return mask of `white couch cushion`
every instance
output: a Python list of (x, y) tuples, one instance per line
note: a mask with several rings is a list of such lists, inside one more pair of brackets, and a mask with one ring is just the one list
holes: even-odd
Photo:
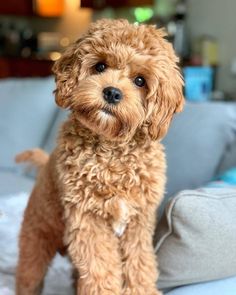
[[(24, 210), (28, 200), (28, 193), (21, 193), (8, 195), (0, 197), (0, 295), (15, 295), (15, 271), (18, 255), (18, 236)], [(46, 277), (44, 290), (42, 295), (70, 295), (74, 294), (72, 286), (72, 272), (70, 263), (65, 257), (61, 257), (58, 253), (50, 267)]]

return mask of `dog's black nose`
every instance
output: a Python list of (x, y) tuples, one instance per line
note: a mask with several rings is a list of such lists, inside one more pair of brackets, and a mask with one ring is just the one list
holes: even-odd
[(117, 88), (113, 87), (107, 87), (103, 89), (103, 96), (106, 102), (110, 104), (115, 104), (119, 103), (123, 96), (122, 92)]

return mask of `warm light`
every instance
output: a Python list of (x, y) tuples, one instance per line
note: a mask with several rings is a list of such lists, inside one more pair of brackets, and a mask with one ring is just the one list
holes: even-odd
[(35, 0), (35, 10), (38, 15), (45, 17), (57, 17), (62, 15), (64, 11), (64, 0)]
[(52, 61), (56, 61), (57, 60), (61, 57), (61, 53), (57, 52), (51, 52), (49, 56)]
[(69, 11), (77, 12), (79, 10), (80, 6), (80, 0), (65, 0), (67, 13)]
[(65, 37), (63, 37), (60, 41), (60, 45), (63, 47), (67, 47), (68, 46), (70, 42), (69, 38)]

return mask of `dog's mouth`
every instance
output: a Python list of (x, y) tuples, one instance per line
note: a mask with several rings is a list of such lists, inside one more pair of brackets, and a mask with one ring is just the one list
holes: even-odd
[(107, 115), (114, 116), (114, 112), (112, 110), (105, 108), (103, 108), (101, 109), (102, 113), (103, 113)]
[(115, 117), (115, 115), (114, 111), (109, 108), (105, 107), (102, 108), (97, 110), (95, 108), (91, 108), (85, 107), (87, 108), (78, 108), (77, 111), (80, 115), (80, 116), (89, 118), (90, 117), (94, 115), (95, 114), (100, 114), (107, 117), (111, 117), (109, 116)]

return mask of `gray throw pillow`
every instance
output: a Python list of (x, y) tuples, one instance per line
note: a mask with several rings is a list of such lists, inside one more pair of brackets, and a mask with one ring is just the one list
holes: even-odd
[(187, 190), (181, 192), (169, 202), (160, 223), (157, 227), (155, 249), (158, 256), (158, 260), (160, 271), (159, 281), (158, 285), (160, 289), (165, 289), (195, 283), (225, 278), (231, 276), (236, 275), (236, 189), (214, 188), (209, 188), (198, 190)]

